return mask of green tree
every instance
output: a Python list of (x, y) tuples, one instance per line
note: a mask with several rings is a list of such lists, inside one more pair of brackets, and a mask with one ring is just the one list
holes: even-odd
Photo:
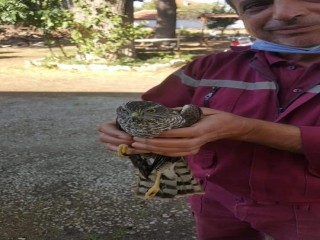
[(59, 40), (59, 38), (55, 38), (55, 34), (60, 30), (69, 28), (73, 23), (73, 16), (71, 12), (67, 9), (63, 9), (63, 0), (41, 0), (43, 1), (32, 0), (29, 6), (30, 11), (26, 18), (25, 23), (26, 24), (37, 27), (43, 31), (45, 43), (49, 48), (53, 54), (52, 50), (52, 46), (56, 44), (60, 47), (60, 49), (65, 56), (67, 56), (64, 50), (62, 45)]
[[(225, 30), (228, 26), (233, 24), (240, 19), (237, 17), (226, 17), (224, 18), (209, 18), (207, 22), (207, 26), (209, 29), (220, 28), (222, 33), (223, 34)], [(227, 5), (222, 5), (224, 6), (219, 6), (215, 7), (212, 9), (212, 13), (219, 14), (233, 14), (235, 13), (233, 9), (228, 7)]]
[(25, 3), (21, 0), (0, 0), (0, 24), (14, 24), (21, 21), (26, 18), (27, 12), (28, 12), (28, 8)]
[[(74, 0), (75, 6), (73, 9), (74, 15), (74, 23), (72, 29), (72, 40), (77, 45), (79, 52), (82, 56), (93, 55), (104, 58), (111, 62), (117, 59), (129, 57), (130, 58), (135, 58), (135, 51), (133, 41), (137, 34), (138, 29), (133, 26), (132, 22), (133, 0), (110, 1), (106, 2), (101, 0)], [(127, 12), (130, 16), (126, 16)]]
[(72, 40), (78, 46), (79, 53), (86, 54), (90, 54), (105, 58), (111, 61), (118, 58), (129, 57), (135, 57), (134, 40), (139, 33), (139, 30), (133, 26), (133, 0), (111, 0), (107, 1), (103, 0), (34, 0), (0, 0), (0, 22), (13, 24), (22, 23), (27, 26), (33, 26), (43, 31), (46, 43), (50, 48), (54, 44), (58, 44), (65, 55), (62, 46), (54, 36), (56, 32), (62, 29), (67, 29), (71, 32)]
[(44, 0), (40, 1), (36, 0), (28, 0), (24, 1), (18, 0), (0, 0), (0, 22), (10, 24), (23, 24), (27, 26), (33, 26), (42, 30), (44, 34), (44, 38), (51, 51), (51, 47), (54, 43), (58, 43), (63, 53), (65, 54), (61, 45), (58, 41), (59, 40), (54, 38), (54, 33), (62, 28), (67, 28), (70, 24), (72, 19), (69, 11), (63, 8), (62, 1), (60, 0)]

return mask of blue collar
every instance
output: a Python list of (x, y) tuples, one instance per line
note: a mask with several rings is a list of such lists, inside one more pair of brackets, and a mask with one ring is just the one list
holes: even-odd
[(274, 43), (265, 41), (258, 39), (251, 45), (251, 49), (261, 50), (273, 52), (293, 53), (312, 54), (320, 54), (320, 45), (314, 47), (306, 48), (298, 48)]

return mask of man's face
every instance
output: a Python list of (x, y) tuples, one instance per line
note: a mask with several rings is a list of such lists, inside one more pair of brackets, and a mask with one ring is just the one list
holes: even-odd
[(260, 39), (286, 45), (298, 47), (309, 47), (317, 45), (320, 45), (320, 0), (231, 0), (237, 11), (240, 17), (243, 21), (249, 34)]

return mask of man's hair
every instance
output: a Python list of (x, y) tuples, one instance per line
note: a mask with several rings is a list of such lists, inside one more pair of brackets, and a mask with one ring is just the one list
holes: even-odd
[(234, 5), (233, 5), (231, 0), (225, 0), (227, 4), (228, 4), (233, 8), (235, 9)]

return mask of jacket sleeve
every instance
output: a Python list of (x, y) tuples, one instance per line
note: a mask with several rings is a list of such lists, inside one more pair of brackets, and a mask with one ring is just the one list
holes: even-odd
[(300, 129), (301, 130), (302, 146), (304, 153), (309, 163), (308, 168), (309, 172), (314, 175), (319, 176), (320, 176), (320, 126), (301, 126)]
[[(197, 84), (196, 82), (201, 80), (203, 78), (203, 74), (209, 69), (213, 69), (218, 66), (215, 64), (222, 62), (216, 60), (217, 54), (212, 54), (196, 59), (175, 72), (170, 75), (160, 84), (152, 88), (142, 95), (142, 100), (154, 101), (162, 104), (168, 107), (179, 107), (190, 103), (195, 91)], [(188, 84), (184, 79), (192, 79), (191, 81), (196, 83), (194, 84)]]
[[(179, 107), (189, 103), (192, 97), (194, 92), (194, 88), (183, 84), (178, 74), (173, 73), (166, 78), (163, 82), (147, 91), (142, 96), (142, 100), (152, 101), (160, 103), (168, 107)], [(181, 69), (177, 71), (184, 71)]]

